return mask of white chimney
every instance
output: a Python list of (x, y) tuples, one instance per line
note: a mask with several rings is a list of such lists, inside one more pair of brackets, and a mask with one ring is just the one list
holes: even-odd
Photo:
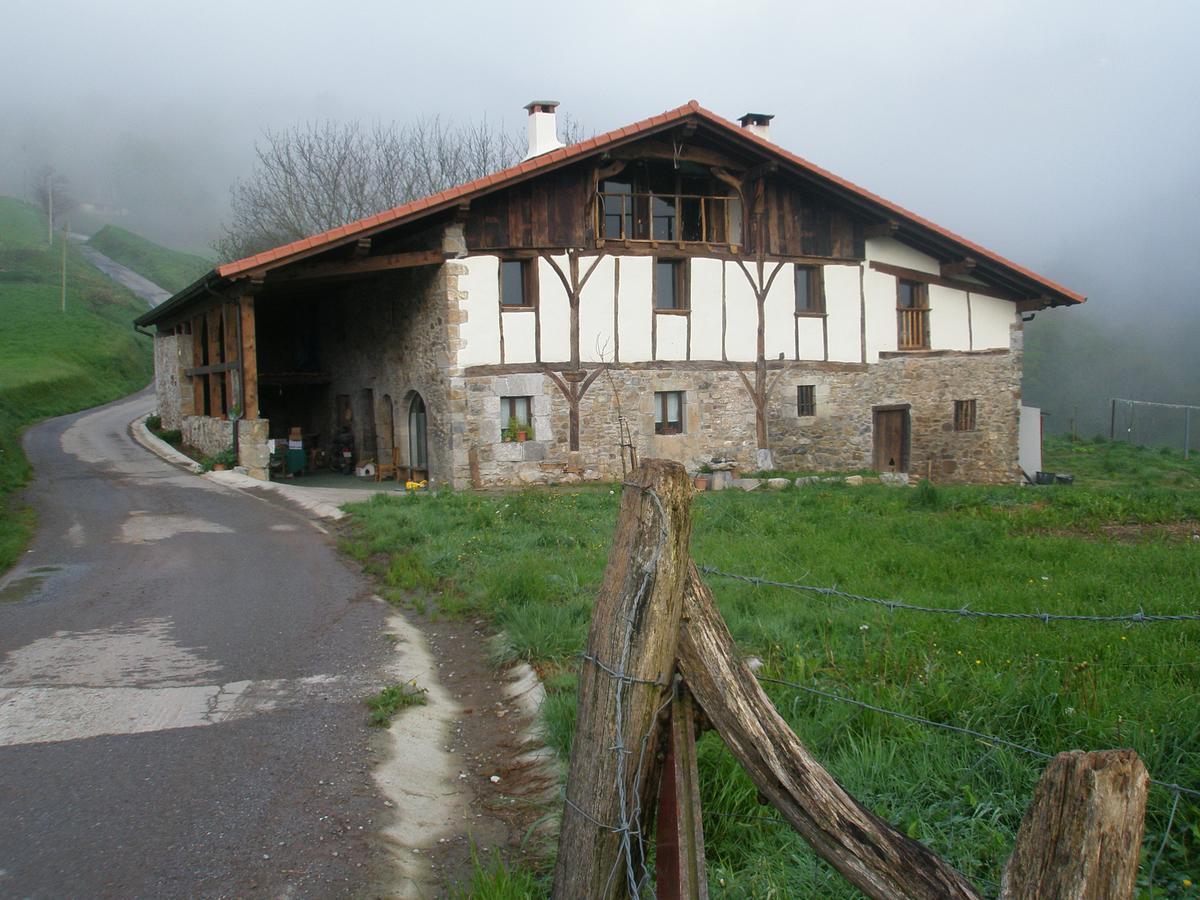
[(771, 114), (759, 113), (747, 113), (738, 119), (742, 128), (753, 134), (766, 140), (770, 140), (770, 121), (775, 117)]
[(558, 139), (557, 134), (555, 109), (559, 105), (558, 101), (549, 101), (543, 100), (530, 102), (525, 108), (528, 112), (528, 152), (522, 161), (527, 160), (565, 146)]

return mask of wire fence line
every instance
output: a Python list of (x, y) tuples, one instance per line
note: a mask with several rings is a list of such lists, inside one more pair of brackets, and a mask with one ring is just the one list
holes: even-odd
[(841, 590), (835, 587), (826, 587), (785, 582), (723, 571), (710, 566), (700, 566), (699, 570), (705, 574), (765, 587), (771, 587), (877, 605), (892, 610), (900, 610), (983, 619), (1039, 621), (1046, 625), (1052, 622), (1146, 624), (1173, 622), (1200, 621), (1200, 614), (1148, 614), (1141, 610), (1135, 613), (1113, 615), (1061, 614), (1038, 612), (1008, 612), (977, 610), (964, 606), (958, 608), (925, 606), (894, 599), (875, 598)]
[[(761, 683), (775, 684), (795, 689), (830, 700), (858, 707), (925, 726), (962, 734), (993, 745), (1013, 749), (1044, 760), (1052, 759), (1054, 755), (1019, 743), (974, 730), (879, 706), (795, 682), (763, 676), (756, 676)], [(1200, 791), (1177, 784), (1151, 778), (1149, 783), (1170, 792), (1200, 798)]]

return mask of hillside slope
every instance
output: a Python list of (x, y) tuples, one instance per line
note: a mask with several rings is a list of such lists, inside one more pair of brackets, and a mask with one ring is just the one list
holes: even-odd
[(145, 309), (144, 303), (106, 278), (82, 258), (74, 248), (67, 246), (67, 310), (61, 310), (61, 237), (47, 247), (45, 218), (34, 208), (16, 199), (0, 197), (0, 572), (16, 560), (33, 524), (30, 513), (14, 505), (12, 494), (28, 479), (29, 467), (20, 449), (19, 431), (36, 420), (79, 410), (120, 397), (145, 385), (152, 376), (152, 352), (149, 340), (134, 333), (131, 321)]
[(112, 225), (106, 225), (93, 235), (88, 242), (95, 249), (139, 274), (172, 293), (178, 292), (212, 268), (212, 262), (201, 257), (166, 248), (125, 229)]

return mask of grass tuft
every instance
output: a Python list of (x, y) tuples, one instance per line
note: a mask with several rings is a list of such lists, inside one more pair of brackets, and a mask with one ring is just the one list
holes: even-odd
[(379, 693), (365, 699), (364, 703), (370, 711), (369, 724), (376, 727), (387, 727), (398, 712), (405, 707), (427, 704), (426, 689), (416, 687), (415, 681), (403, 684), (396, 684), (384, 687)]

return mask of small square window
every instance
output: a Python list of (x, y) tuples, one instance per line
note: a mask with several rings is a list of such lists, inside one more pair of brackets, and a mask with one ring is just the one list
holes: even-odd
[(531, 308), (536, 291), (533, 274), (535, 270), (532, 260), (502, 260), (500, 278), (501, 304), (506, 307)]
[(800, 315), (819, 315), (825, 313), (824, 302), (824, 293), (822, 271), (821, 267), (795, 265), (795, 314)]
[(815, 385), (797, 385), (797, 412), (798, 416), (805, 417), (815, 416)]
[(663, 435), (679, 434), (683, 433), (683, 419), (684, 393), (680, 391), (655, 392), (655, 433)]
[(531, 428), (531, 396), (517, 396), (515, 397), (502, 397), (500, 404), (500, 422), (503, 440), (508, 441), (522, 440), (520, 434), (523, 429), (528, 439)]
[(954, 400), (954, 431), (976, 431), (976, 399)]
[(655, 261), (654, 290), (654, 304), (656, 310), (688, 310), (685, 270), (685, 262), (681, 260), (660, 260)]

